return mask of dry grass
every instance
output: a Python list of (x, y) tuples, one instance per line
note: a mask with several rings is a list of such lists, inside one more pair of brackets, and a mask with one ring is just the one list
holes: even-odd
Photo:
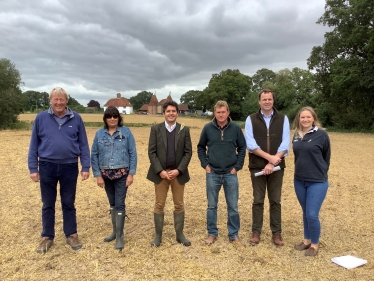
[[(185, 193), (186, 215), (185, 235), (192, 241), (192, 247), (184, 247), (176, 243), (172, 217), (173, 208), (170, 195), (167, 202), (163, 242), (160, 248), (151, 248), (150, 243), (153, 238), (153, 210), (154, 196), (153, 185), (145, 178), (149, 163), (147, 155), (149, 128), (131, 128), (137, 142), (139, 164), (134, 183), (129, 190), (126, 202), (129, 219), (125, 225), (125, 247), (122, 253), (115, 251), (113, 243), (103, 243), (102, 240), (111, 230), (107, 199), (104, 191), (97, 186), (93, 177), (83, 183), (79, 178), (76, 202), (79, 234), (84, 246), (80, 251), (73, 251), (66, 244), (62, 229), (62, 221), (59, 198), (56, 207), (56, 233), (55, 244), (46, 255), (35, 254), (41, 230), (41, 205), (39, 185), (28, 178), (27, 159), (30, 131), (0, 131), (0, 135), (3, 145), (0, 161), (3, 172), (3, 183), (0, 192), (1, 224), (0, 280), (373, 280), (374, 254), (372, 247), (374, 212), (372, 201), (374, 194), (372, 168), (374, 150), (373, 145), (374, 135), (330, 133), (332, 145), (332, 162), (330, 172), (330, 187), (321, 212), (322, 230), (320, 253), (317, 257), (306, 257), (300, 252), (293, 250), (293, 245), (302, 240), (302, 227), (301, 210), (294, 193), (292, 181), (293, 175), (293, 155), (288, 156), (282, 196), (283, 212), (283, 235), (286, 245), (281, 248), (274, 247), (270, 240), (268, 212), (266, 207), (262, 242), (254, 248), (248, 244), (251, 228), (251, 212), (252, 192), (246, 158), (245, 168), (239, 172), (240, 192), (241, 236), (248, 246), (244, 248), (235, 248), (227, 241), (226, 210), (222, 191), (219, 206), (219, 222), (220, 236), (216, 243), (208, 248), (203, 242), (206, 235), (205, 220), (206, 199), (204, 170), (200, 166), (196, 152), (196, 145), (202, 128), (208, 119), (179, 118), (180, 122), (193, 126), (191, 130), (194, 152), (190, 165), (191, 181), (187, 184)], [(367, 265), (350, 271), (331, 263), (330, 258), (350, 254), (369, 260)], [(125, 115), (125, 122), (155, 123), (163, 121), (162, 117)], [(101, 115), (83, 115), (85, 121), (101, 121)], [(87, 128), (90, 145), (97, 129)], [(33, 119), (34, 115), (21, 115), (22, 120)]]

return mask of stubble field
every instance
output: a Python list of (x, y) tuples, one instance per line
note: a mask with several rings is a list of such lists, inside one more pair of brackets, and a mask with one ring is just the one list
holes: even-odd
[[(241, 218), (241, 229), (239, 233), (247, 247), (235, 247), (228, 242), (226, 223), (226, 205), (222, 191), (220, 195), (218, 215), (219, 238), (213, 246), (206, 246), (203, 241), (206, 237), (205, 216), (206, 205), (205, 184), (205, 174), (197, 158), (196, 147), (201, 130), (208, 119), (179, 117), (178, 121), (190, 126), (193, 146), (193, 156), (189, 166), (191, 178), (185, 189), (185, 201), (186, 211), (185, 234), (192, 242), (192, 247), (184, 247), (176, 242), (173, 224), (173, 206), (170, 192), (167, 201), (162, 245), (158, 248), (149, 247), (154, 234), (153, 216), (154, 188), (152, 183), (145, 179), (149, 164), (147, 149), (150, 127), (130, 128), (136, 139), (138, 155), (138, 166), (133, 185), (129, 188), (126, 202), (127, 216), (125, 227), (125, 249), (121, 252), (116, 251), (113, 243), (105, 243), (101, 240), (111, 231), (108, 202), (104, 190), (98, 187), (92, 173), (86, 182), (78, 178), (76, 203), (79, 235), (83, 245), (82, 249), (74, 252), (66, 243), (62, 228), (62, 216), (59, 198), (56, 203), (56, 235), (54, 245), (47, 254), (40, 255), (35, 252), (41, 233), (41, 202), (39, 184), (31, 181), (27, 167), (27, 155), (31, 131), (0, 131), (0, 138), (3, 144), (0, 155), (0, 162), (2, 173), (2, 183), (0, 191), (1, 224), (0, 233), (0, 280), (240, 280), (373, 280), (374, 264), (373, 238), (374, 204), (374, 182), (372, 172), (374, 156), (374, 135), (330, 133), (332, 148), (332, 158), (329, 175), (330, 186), (320, 214), (322, 229), (320, 250), (317, 257), (305, 257), (303, 252), (294, 251), (293, 245), (300, 242), (303, 236), (301, 210), (293, 190), (293, 152), (286, 159), (286, 167), (282, 196), (282, 211), (284, 247), (276, 248), (270, 241), (268, 203), (265, 207), (264, 224), (261, 243), (253, 248), (248, 242), (251, 232), (251, 213), (252, 191), (248, 169), (248, 155), (243, 169), (238, 173), (240, 188), (239, 210)], [(359, 268), (347, 270), (332, 263), (330, 258), (349, 254), (368, 260), (368, 264)], [(163, 121), (163, 116), (124, 115), (125, 123), (157, 123)], [(103, 115), (82, 115), (85, 121), (100, 122)], [(91, 146), (96, 128), (87, 128), (88, 139)], [(21, 120), (33, 120), (36, 115), (20, 115)]]

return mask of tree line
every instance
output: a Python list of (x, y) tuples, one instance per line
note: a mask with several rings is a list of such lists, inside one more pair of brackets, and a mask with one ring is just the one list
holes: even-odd
[[(202, 91), (196, 90), (189, 90), (181, 96), (181, 103), (187, 103), (190, 109), (201, 110), (212, 110), (216, 100), (225, 100), (230, 104), (231, 117), (235, 120), (243, 120), (250, 114), (258, 110), (258, 92), (264, 88), (270, 88), (275, 94), (275, 107), (280, 111), (287, 114), (291, 121), (300, 107), (308, 105), (314, 107), (323, 125), (338, 130), (347, 130), (367, 132), (374, 132), (374, 2), (370, 0), (326, 0), (325, 11), (322, 16), (318, 19), (317, 24), (330, 26), (330, 31), (325, 33), (325, 42), (320, 46), (314, 46), (307, 61), (308, 70), (297, 68), (285, 69), (275, 72), (266, 68), (259, 69), (254, 75), (250, 76), (243, 74), (237, 69), (229, 69), (213, 74), (206, 88)], [(13, 63), (7, 59), (0, 59), (0, 128), (5, 128), (17, 121), (18, 114), (24, 110), (31, 111), (45, 108), (49, 106), (48, 94), (31, 91), (22, 93), (21, 88), (22, 84), (21, 75)], [(150, 101), (152, 93), (144, 91), (129, 99), (135, 110)], [(68, 105), (78, 111), (85, 108), (72, 98)], [(100, 104), (92, 100), (89, 105), (100, 108)]]
[(213, 111), (214, 104), (218, 100), (223, 100), (227, 101), (230, 107), (231, 117), (235, 120), (245, 120), (248, 115), (255, 112), (259, 109), (258, 98), (258, 93), (263, 89), (269, 89), (273, 91), (275, 96), (275, 107), (287, 115), (292, 121), (300, 107), (308, 105), (317, 108), (319, 103), (320, 91), (315, 87), (316, 77), (311, 71), (298, 68), (289, 69), (285, 69), (275, 72), (266, 68), (262, 68), (255, 73), (252, 77), (247, 75), (243, 74), (238, 70), (229, 69), (222, 71), (218, 74), (213, 74), (207, 87), (203, 91), (193, 90), (188, 91), (181, 96), (181, 103), (188, 104), (189, 108), (196, 110), (208, 110)]
[[(50, 105), (49, 93), (45, 92), (41, 92), (30, 90), (22, 93), (21, 100), (21, 108), (22, 108), (21, 112), (37, 112), (48, 109)], [(84, 112), (86, 111), (85, 107), (81, 104), (75, 99), (69, 95), (69, 100), (67, 105), (73, 110), (77, 112)], [(94, 100), (91, 100), (86, 106), (92, 108), (97, 108), (97, 110), (100, 110), (100, 103)]]

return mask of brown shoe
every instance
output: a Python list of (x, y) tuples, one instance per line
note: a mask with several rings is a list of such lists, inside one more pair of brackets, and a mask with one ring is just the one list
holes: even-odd
[(51, 248), (53, 244), (53, 240), (50, 240), (49, 237), (42, 237), (42, 238), (38, 247), (36, 250), (37, 253), (45, 253)]
[(281, 234), (277, 233), (278, 234), (273, 234), (272, 237), (272, 241), (274, 245), (279, 246), (284, 246), (284, 244)]
[(240, 246), (245, 247), (245, 245), (242, 240), (238, 237), (235, 238), (231, 240), (230, 238), (230, 243), (231, 243), (236, 246)]
[(69, 244), (73, 250), (77, 250), (83, 247), (82, 246), (82, 245), (78, 238), (78, 234), (76, 233), (71, 235), (66, 239), (67, 244)]
[(309, 247), (305, 252), (305, 256), (316, 256), (318, 252), (318, 249), (316, 249), (313, 247)]
[(294, 249), (300, 251), (306, 250), (306, 249), (310, 248), (311, 244), (310, 243), (306, 245), (306, 243), (305, 245), (303, 241), (299, 244), (294, 246)]
[(252, 246), (256, 246), (254, 245), (259, 244), (260, 240), (260, 233), (256, 231), (255, 230), (252, 234), (252, 236), (250, 240), (249, 241)]
[(212, 245), (214, 242), (215, 244), (215, 242), (217, 238), (215, 236), (209, 235), (205, 241), (205, 244), (208, 245)]

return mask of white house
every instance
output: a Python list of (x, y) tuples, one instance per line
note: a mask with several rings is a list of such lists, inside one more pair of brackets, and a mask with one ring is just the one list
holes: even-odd
[(104, 111), (105, 111), (107, 107), (112, 106), (118, 107), (117, 108), (121, 114), (129, 114), (133, 113), (133, 107), (129, 101), (125, 98), (123, 96), (122, 98), (120, 93), (117, 93), (117, 98), (113, 98), (108, 100), (105, 104), (104, 107)]

